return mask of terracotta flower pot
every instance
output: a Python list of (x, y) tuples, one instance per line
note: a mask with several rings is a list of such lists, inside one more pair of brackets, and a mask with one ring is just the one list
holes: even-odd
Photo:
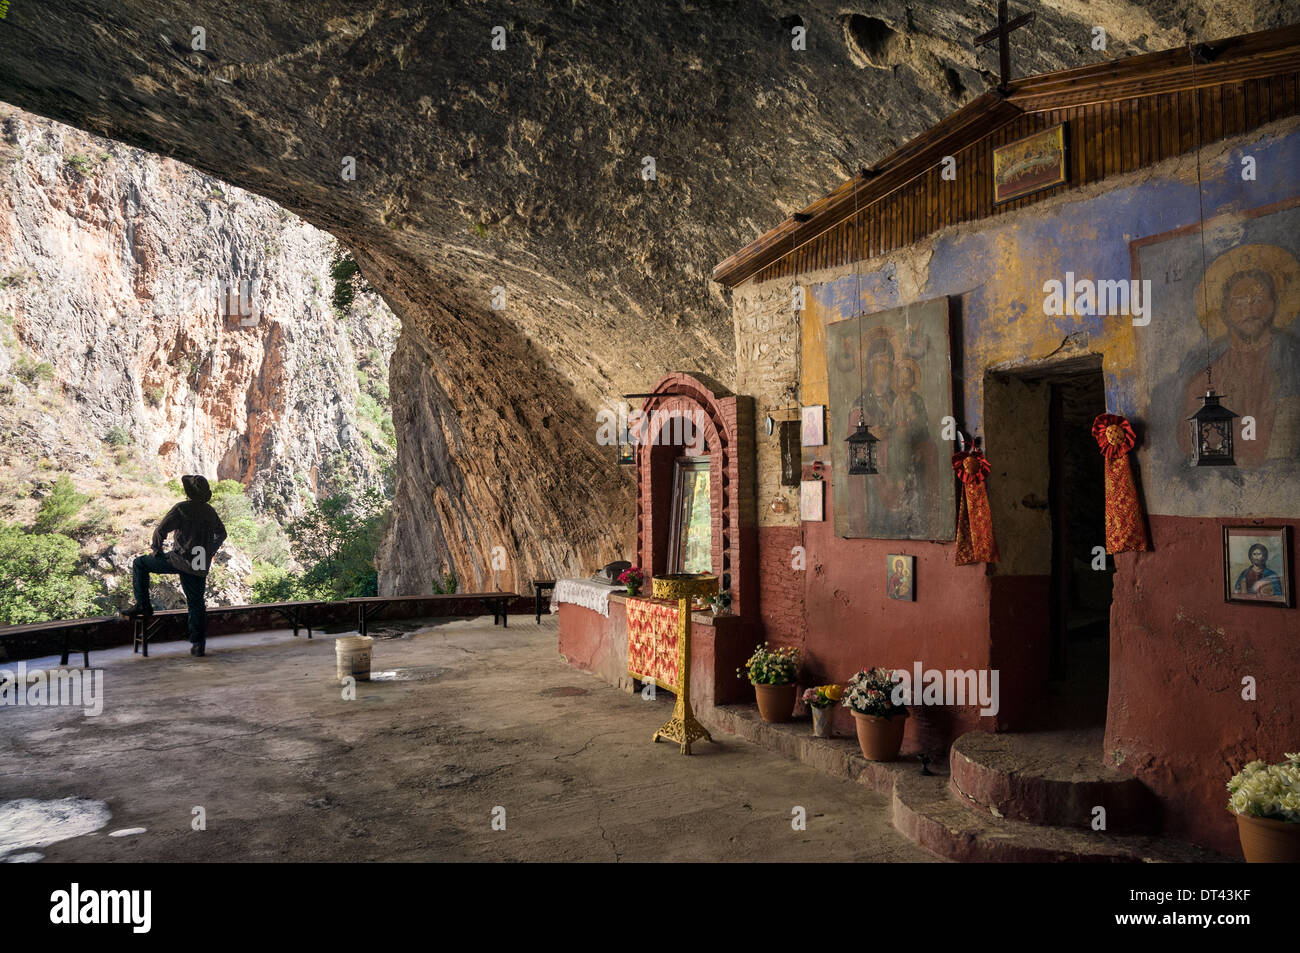
[(1300, 863), (1300, 823), (1290, 822), (1233, 813), (1237, 819), (1239, 838), (1246, 861), (1250, 863)]
[(771, 723), (788, 722), (792, 716), (797, 686), (793, 683), (779, 685), (761, 684), (754, 685), (760, 715), (763, 721)]
[(814, 736), (824, 738), (831, 737), (832, 706), (810, 706)]
[(862, 754), (866, 759), (874, 761), (893, 761), (897, 759), (902, 743), (907, 713), (903, 713), (887, 718), (861, 713), (854, 709), (853, 714), (855, 719), (857, 736)]

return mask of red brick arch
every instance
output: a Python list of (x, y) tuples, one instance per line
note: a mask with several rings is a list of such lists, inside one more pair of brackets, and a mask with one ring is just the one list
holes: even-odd
[(736, 396), (702, 377), (681, 372), (665, 375), (642, 404), (642, 411), (651, 416), (651, 425), (645, 432), (650, 441), (637, 447), (637, 552), (639, 564), (654, 573), (666, 572), (671, 518), (673, 463), (686, 449), (678, 443), (659, 443), (659, 431), (676, 416), (700, 422), (710, 460), (713, 572), (730, 583), (734, 613), (757, 611), (756, 561), (757, 557), (753, 406), (750, 398)]

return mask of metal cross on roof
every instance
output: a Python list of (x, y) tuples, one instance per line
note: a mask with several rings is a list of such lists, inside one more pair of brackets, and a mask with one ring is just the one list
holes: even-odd
[(999, 42), (1000, 68), (1000, 81), (999, 90), (1004, 93), (1008, 93), (1011, 77), (1009, 38), (1011, 32), (1035, 20), (1035, 12), (1024, 14), (1009, 22), (1007, 20), (1007, 0), (999, 0), (998, 9), (998, 26), (976, 38), (974, 42), (977, 47), (991, 42), (996, 38)]

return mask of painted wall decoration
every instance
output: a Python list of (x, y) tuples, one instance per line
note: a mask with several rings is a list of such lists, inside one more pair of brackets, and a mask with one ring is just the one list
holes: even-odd
[(801, 407), (801, 441), (803, 446), (815, 447), (825, 445), (825, 409), (823, 405), (814, 405)]
[(1066, 158), (1064, 134), (1065, 124), (1060, 124), (993, 150), (993, 163), (994, 203), (1001, 203), (1060, 184), (1066, 180), (1068, 168)]
[(1229, 602), (1289, 607), (1293, 605), (1289, 527), (1225, 526), (1223, 531), (1224, 541), (1224, 579), (1225, 601)]
[(804, 521), (819, 522), (824, 521), (824, 480), (803, 480), (800, 486), (800, 518)]
[(877, 438), (877, 475), (846, 477), (836, 483), (835, 530), (836, 536), (950, 541), (955, 538), (954, 482), (949, 464), (951, 446), (941, 439), (941, 418), (952, 414), (952, 388), (949, 347), (948, 299), (939, 298), (836, 322), (827, 327), (827, 359), (831, 420), (836, 430), (828, 435), (834, 473), (847, 474), (847, 438), (863, 417)]
[[(1150, 479), (1145, 482), (1153, 512), (1220, 512), (1226, 515), (1281, 515), (1293, 510), (1300, 478), (1300, 247), (1300, 200), (1293, 200), (1207, 222), (1203, 260), (1199, 225), (1191, 226), (1132, 242), (1133, 277), (1151, 281), (1151, 325), (1134, 329), (1147, 393)], [(1206, 387), (1206, 367), (1223, 404), (1240, 415), (1235, 442), (1236, 468), (1191, 468), (1189, 417), (1199, 409)]]
[(886, 558), (886, 594), (891, 599), (906, 601), (915, 601), (915, 557), (901, 554), (888, 554)]

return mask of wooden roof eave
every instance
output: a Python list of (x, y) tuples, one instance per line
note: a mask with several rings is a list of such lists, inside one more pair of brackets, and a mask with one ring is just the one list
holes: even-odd
[(860, 212), (923, 173), (943, 158), (977, 141), (1021, 114), (1190, 90), (1300, 71), (1300, 24), (1212, 42), (1213, 59), (1193, 69), (1184, 47), (1016, 80), (1007, 95), (985, 93), (882, 160), (867, 180), (857, 176), (799, 212), (802, 222), (789, 218), (714, 267), (712, 279), (731, 288), (852, 216), (856, 207)]
[(859, 176), (845, 182), (798, 213), (809, 220), (801, 222), (791, 217), (715, 267), (712, 274), (714, 280), (732, 287), (849, 218), (902, 187), (949, 155), (977, 141), (992, 131), (1022, 115), (1023, 111), (1000, 95), (987, 93), (974, 100), (939, 124), (909, 142), (872, 170), (866, 178)]

